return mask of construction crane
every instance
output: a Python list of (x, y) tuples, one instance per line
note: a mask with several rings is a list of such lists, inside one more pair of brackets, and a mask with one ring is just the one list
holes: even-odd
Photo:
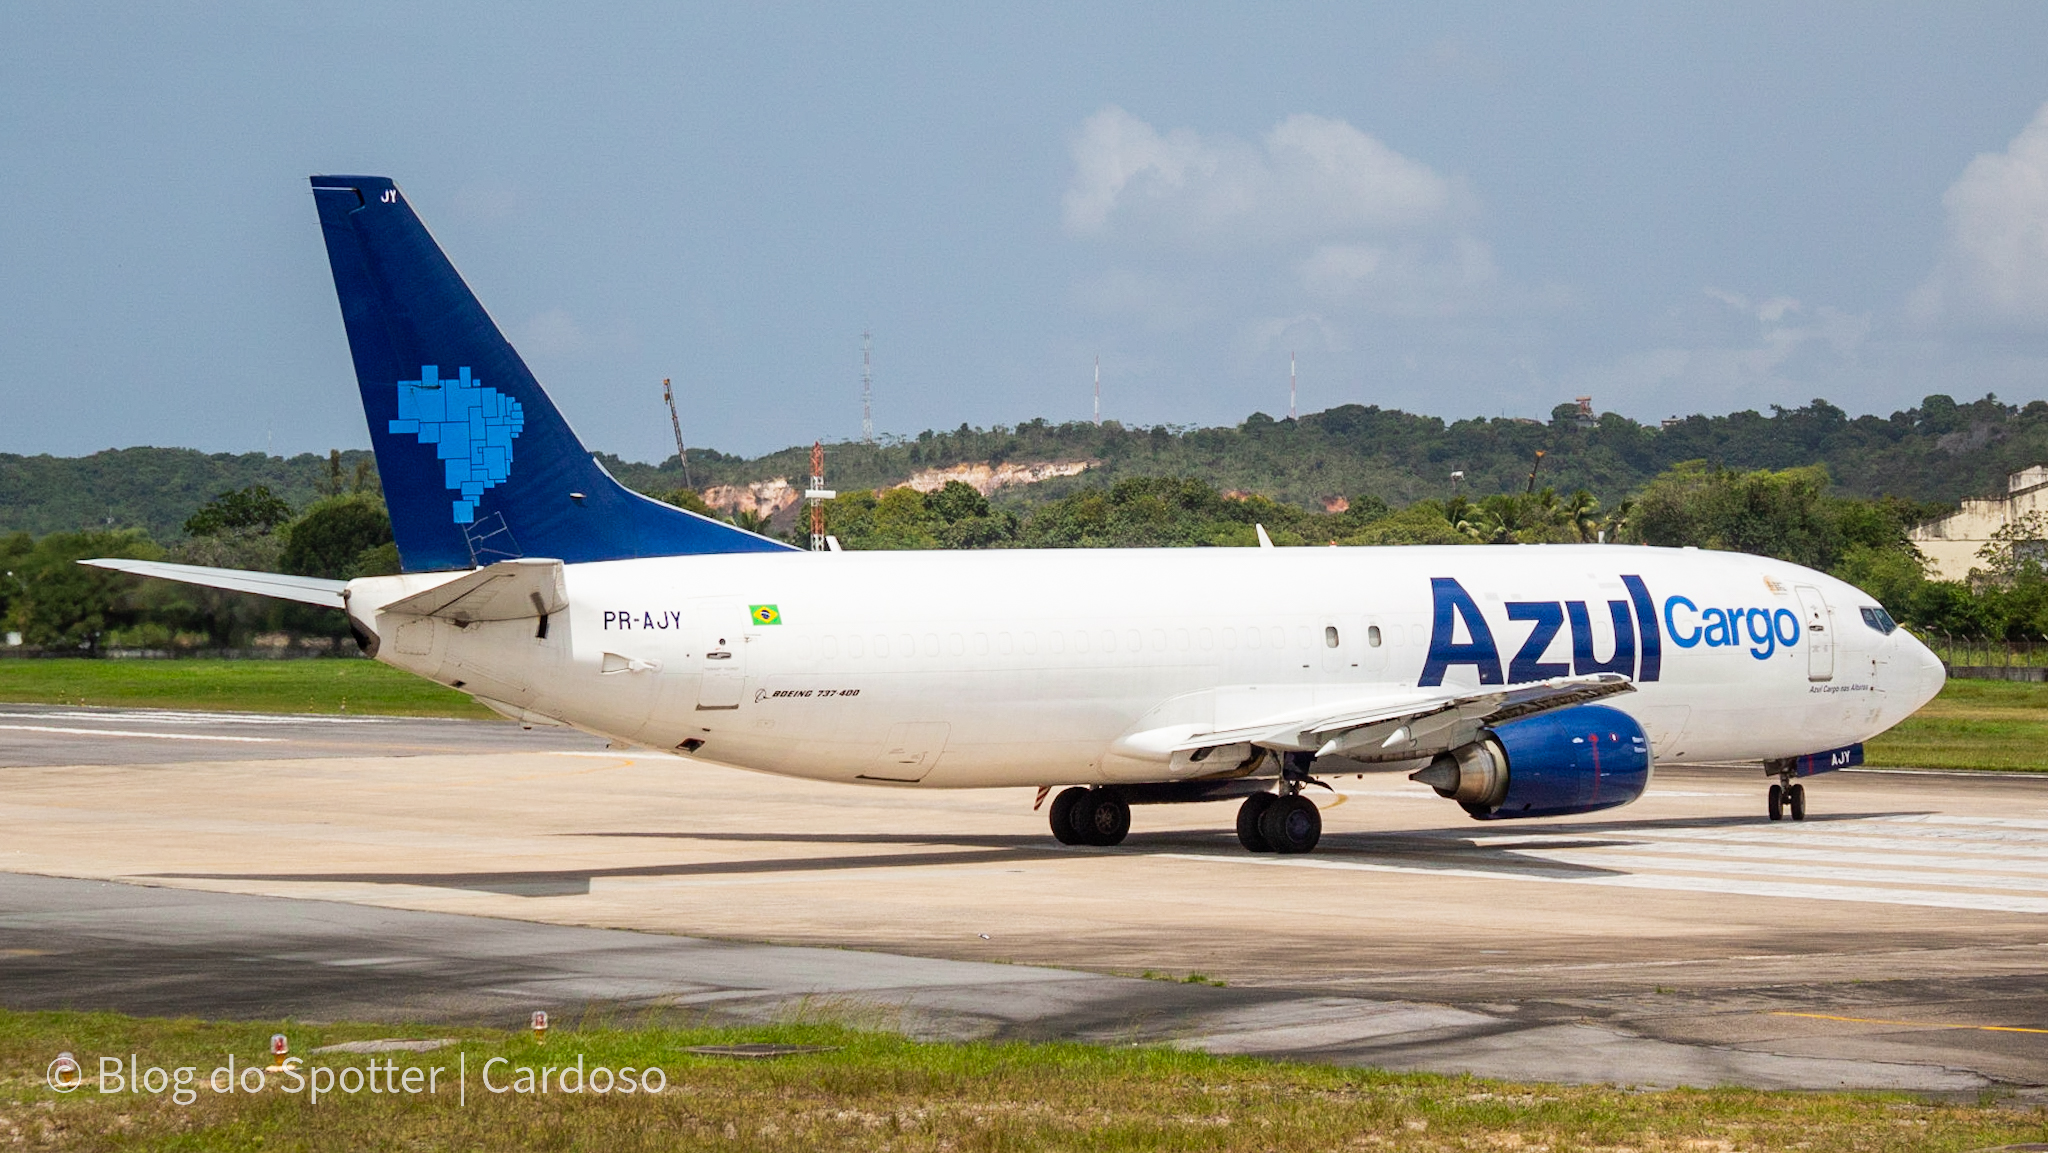
[(694, 487), (691, 481), (687, 459), (687, 453), (669, 377), (663, 379), (663, 399), (670, 413), (673, 431), (686, 488)]

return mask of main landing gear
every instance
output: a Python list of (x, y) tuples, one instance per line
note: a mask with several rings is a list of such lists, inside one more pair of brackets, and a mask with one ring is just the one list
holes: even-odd
[(1299, 793), (1311, 779), (1306, 771), (1311, 757), (1295, 752), (1284, 761), (1280, 793), (1251, 793), (1240, 807), (1236, 821), (1236, 832), (1243, 847), (1254, 853), (1305, 853), (1313, 850), (1320, 838), (1322, 821), (1317, 806)]
[(1130, 806), (1114, 789), (1070, 787), (1060, 792), (1054, 799), (1050, 808), (1049, 821), (1052, 833), (1060, 843), (1071, 845), (1112, 846), (1120, 843), (1128, 833), (1131, 819)]
[(1061, 844), (1105, 847), (1120, 844), (1130, 831), (1132, 805), (1202, 802), (1244, 798), (1236, 820), (1236, 833), (1246, 849), (1256, 853), (1306, 853), (1316, 848), (1322, 829), (1321, 811), (1300, 792), (1310, 784), (1327, 786), (1310, 775), (1311, 753), (1292, 753), (1282, 763), (1278, 790), (1246, 793), (1245, 789), (1262, 787), (1257, 782), (1240, 778), (1214, 780), (1065, 788), (1054, 797), (1049, 809), (1049, 828)]

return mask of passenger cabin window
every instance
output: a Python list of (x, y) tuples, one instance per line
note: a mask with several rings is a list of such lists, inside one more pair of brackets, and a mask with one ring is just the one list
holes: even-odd
[(1898, 626), (1883, 607), (1864, 607), (1860, 610), (1864, 624), (1881, 634), (1890, 635)]
[(1382, 643), (1382, 634), (1378, 625), (1368, 626), (1367, 633), (1367, 640), (1370, 647), (1380, 647)]
[(1339, 630), (1334, 626), (1326, 626), (1324, 633), (1324, 641), (1327, 648), (1336, 649), (1340, 644)]

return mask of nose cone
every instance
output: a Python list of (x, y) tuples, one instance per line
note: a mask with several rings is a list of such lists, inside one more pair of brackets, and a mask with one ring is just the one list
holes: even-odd
[(1946, 684), (1946, 670), (1939, 657), (1917, 638), (1900, 628), (1893, 634), (1901, 649), (1893, 664), (1899, 672), (1898, 694), (1912, 702), (1903, 715), (1909, 715), (1935, 697)]

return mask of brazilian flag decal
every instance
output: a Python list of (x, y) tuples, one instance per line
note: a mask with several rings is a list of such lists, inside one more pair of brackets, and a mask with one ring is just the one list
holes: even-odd
[(752, 624), (763, 626), (778, 625), (782, 622), (779, 607), (775, 605), (749, 605)]

